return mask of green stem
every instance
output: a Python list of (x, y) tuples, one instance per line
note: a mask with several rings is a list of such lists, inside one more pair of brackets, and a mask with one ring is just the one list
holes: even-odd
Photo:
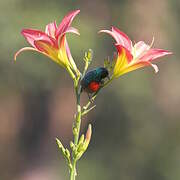
[(107, 86), (114, 78), (113, 75), (109, 80), (104, 83), (103, 87)]
[[(81, 123), (81, 118), (82, 114), (80, 102), (81, 88), (80, 82), (83, 78), (85, 75), (88, 68), (89, 63), (90, 62), (86, 61), (83, 73), (80, 79), (80, 75), (77, 79), (74, 79), (74, 84), (76, 96), (76, 100), (77, 110), (75, 122), (73, 128), (74, 141), (75, 151), (73, 149), (72, 154), (72, 168), (70, 168), (70, 180), (75, 180), (76, 178), (77, 173), (76, 169), (76, 165), (77, 161), (75, 152), (77, 149), (78, 144), (79, 140), (80, 131)], [(70, 73), (72, 77), (72, 73), (70, 71)]]
[(76, 77), (73, 72), (69, 66), (66, 67), (68, 68), (66, 68), (70, 75), (75, 82), (76, 78)]
[(76, 161), (73, 161), (71, 173), (70, 171), (70, 180), (75, 180), (76, 176)]
[[(74, 144), (77, 149), (77, 147), (79, 139), (80, 130), (81, 124), (81, 112), (80, 97), (81, 92), (80, 91), (81, 86), (80, 88), (80, 86), (78, 87), (79, 82), (75, 82), (76, 99), (77, 107), (77, 111), (75, 123), (73, 128), (74, 140)], [(75, 180), (77, 173), (76, 168), (76, 164), (77, 160), (76, 159), (75, 154), (73, 151), (72, 158), (72, 168), (70, 170), (70, 180)]]
[(75, 127), (75, 128), (74, 131), (75, 129), (74, 136), (74, 145), (77, 146), (79, 138), (80, 129), (81, 121), (81, 107), (78, 103), (77, 106), (77, 113), (78, 111), (77, 116), (75, 124), (76, 122)]
[[(74, 144), (77, 149), (77, 147), (79, 139), (80, 128), (81, 124), (81, 112), (80, 97), (80, 86), (78, 89), (78, 82), (75, 82), (76, 99), (77, 107), (77, 111), (75, 123), (73, 128), (74, 140)], [(77, 174), (76, 169), (76, 161), (77, 163), (74, 151), (72, 154), (72, 168), (70, 170), (70, 180), (75, 180)]]

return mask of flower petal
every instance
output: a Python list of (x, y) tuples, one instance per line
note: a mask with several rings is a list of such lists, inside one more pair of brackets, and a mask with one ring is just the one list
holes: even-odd
[(14, 56), (14, 57), (15, 62), (17, 57), (21, 52), (25, 51), (29, 51), (29, 50), (33, 51), (37, 51), (38, 53), (38, 50), (32, 47), (25, 47), (23, 48), (22, 48), (18, 51), (16, 52)]
[(123, 70), (127, 67), (132, 58), (132, 56), (127, 49), (120, 45), (115, 46), (117, 47), (118, 51), (118, 55), (114, 68), (113, 73), (113, 77), (117, 77), (121, 75)]
[(67, 56), (72, 67), (75, 72), (77, 72), (77, 70), (78, 70), (76, 65), (73, 59), (70, 51), (69, 46), (66, 39), (65, 40), (65, 45)]
[(160, 49), (150, 49), (150, 50), (146, 52), (146, 54), (141, 57), (140, 60), (143, 61), (151, 61), (160, 57), (162, 57), (166, 55), (172, 54), (172, 52), (166, 50)]
[(75, 72), (77, 69), (77, 68), (73, 59), (71, 55), (70, 50), (67, 43), (66, 37), (67, 36), (63, 35), (60, 42), (60, 48), (58, 54), (58, 58), (66, 64), (66, 66), (70, 66)]
[(50, 23), (47, 25), (46, 26), (45, 32), (47, 35), (52, 37), (55, 38), (55, 34), (57, 29), (56, 21), (55, 21), (51, 23)]
[(118, 44), (121, 44), (122, 45), (130, 51), (132, 50), (132, 42), (126, 34), (118, 29), (119, 28), (113, 27), (112, 28), (112, 32), (114, 32), (118, 40)]
[(159, 70), (158, 67), (158, 66), (149, 62), (150, 61), (143, 61), (136, 63), (126, 67), (123, 69), (122, 68), (121, 74), (120, 72), (118, 76), (120, 76), (129, 72), (142, 68), (148, 66), (152, 66), (156, 74)]
[(52, 45), (55, 45), (55, 40), (52, 40), (54, 39), (48, 36), (48, 35), (41, 31), (32, 29), (23, 29), (21, 32), (21, 33), (25, 38), (28, 42), (29, 43), (34, 47), (35, 47), (34, 41), (41, 40), (43, 40)]
[(64, 67), (64, 62), (60, 61), (58, 57), (58, 53), (59, 49), (55, 48), (47, 43), (46, 41), (42, 40), (38, 40), (34, 42), (34, 43), (36, 47), (39, 51), (39, 52), (43, 52), (42, 53), (50, 58), (57, 63)]
[(58, 28), (56, 32), (56, 37), (58, 40), (59, 36), (60, 36), (67, 31), (67, 30), (70, 26), (74, 18), (80, 11), (81, 10), (75, 10), (77, 11), (73, 11), (69, 13), (69, 14), (64, 17), (62, 21), (58, 27)]
[(159, 69), (157, 65), (155, 64), (150, 63), (150, 66), (152, 66), (156, 74), (157, 72), (158, 74)]
[[(73, 33), (79, 35), (80, 35), (79, 31), (77, 31), (79, 30), (73, 27), (68, 27), (65, 33)], [(63, 32), (63, 34), (64, 34), (64, 33)]]
[(117, 28), (116, 27), (112, 27), (112, 28), (111, 32), (110, 30), (102, 30), (98, 32), (102, 33), (101, 32), (107, 33), (112, 36), (115, 40), (117, 44), (124, 46), (125, 48), (131, 52), (132, 50), (132, 42), (126, 34), (122, 32)]
[(118, 54), (122, 54), (121, 53), (124, 48), (126, 55), (127, 59), (127, 63), (130, 63), (133, 59), (133, 55), (131, 54), (129, 50), (128, 50), (123, 46), (119, 44), (114, 45), (116, 46), (118, 53)]
[(146, 42), (140, 41), (134, 45), (134, 50), (133, 55), (135, 59), (137, 59), (144, 55), (150, 48), (150, 46), (145, 43)]

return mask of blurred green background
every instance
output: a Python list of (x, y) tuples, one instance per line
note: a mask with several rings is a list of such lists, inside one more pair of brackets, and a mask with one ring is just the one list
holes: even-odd
[[(82, 132), (86, 130), (88, 122), (93, 124), (93, 136), (87, 152), (82, 158), (78, 165), (78, 180), (95, 180), (99, 179), (108, 180), (112, 179), (131, 180), (176, 180), (180, 179), (180, 87), (180, 41), (179, 37), (180, 29), (180, 0), (153, 0), (149, 1), (137, 0), (98, 0), (79, 0), (73, 1), (63, 0), (0, 0), (0, 7), (0, 180), (64, 180), (69, 178), (64, 161), (55, 144), (55, 137), (59, 137), (67, 146), (72, 137), (71, 127), (75, 105), (74, 95), (72, 89), (72, 81), (64, 69), (60, 68), (46, 57), (37, 53), (27, 52), (19, 55), (17, 63), (13, 62), (14, 53), (19, 49), (27, 45), (20, 33), (21, 29), (28, 28), (44, 29), (46, 24), (54, 20), (60, 23), (64, 15), (71, 10), (80, 9), (81, 13), (74, 19), (73, 26), (79, 29), (81, 36), (67, 34), (72, 54), (78, 65), (82, 68), (84, 52), (89, 48), (94, 49), (94, 59), (90, 68), (103, 64), (103, 59), (113, 54), (112, 38), (105, 35), (98, 35), (97, 31), (101, 29), (108, 29), (113, 25), (118, 27), (129, 35), (134, 41), (145, 40), (148, 44), (155, 37), (155, 46), (173, 51), (174, 55), (162, 58), (158, 64), (160, 72), (156, 75), (151, 68), (146, 68), (125, 75), (112, 83), (100, 93), (96, 101), (97, 108), (83, 119)], [(87, 96), (83, 94), (83, 102), (87, 102)]]

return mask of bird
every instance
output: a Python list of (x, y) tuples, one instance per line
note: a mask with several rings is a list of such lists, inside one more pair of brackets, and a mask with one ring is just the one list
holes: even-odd
[(107, 78), (109, 78), (109, 73), (107, 69), (103, 67), (99, 67), (86, 73), (84, 77), (82, 79), (80, 83), (81, 85), (81, 92), (87, 92), (89, 98), (90, 100), (90, 94), (95, 93), (102, 87), (104, 83), (104, 79)]

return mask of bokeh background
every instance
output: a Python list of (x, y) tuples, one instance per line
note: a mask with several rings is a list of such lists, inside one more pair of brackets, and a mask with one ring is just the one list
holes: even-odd
[[(112, 38), (105, 35), (98, 35), (97, 31), (104, 28), (108, 29), (113, 25), (118, 27), (129, 35), (135, 41), (144, 40), (149, 43), (155, 37), (155, 46), (173, 51), (174, 55), (162, 58), (158, 63), (161, 72), (156, 75), (150, 67), (124, 75), (102, 91), (96, 100), (97, 108), (83, 119), (82, 132), (85, 132), (88, 122), (93, 124), (93, 137), (87, 152), (82, 158), (78, 165), (78, 180), (95, 180), (99, 179), (108, 180), (112, 179), (133, 180), (180, 180), (180, 59), (180, 41), (179, 37), (180, 29), (180, 0), (153, 0), (149, 1), (137, 0), (78, 0), (74, 1), (64, 0), (0, 0), (0, 180), (64, 180), (69, 178), (65, 163), (55, 144), (55, 137), (59, 137), (67, 147), (72, 137), (71, 127), (75, 106), (75, 102), (72, 87), (72, 81), (65, 71), (47, 58), (37, 53), (27, 52), (20, 55), (16, 64), (13, 60), (14, 52), (28, 44), (20, 34), (21, 28), (35, 28), (44, 30), (46, 24), (54, 20), (59, 23), (66, 13), (75, 9), (80, 9), (81, 13), (74, 19), (73, 26), (79, 29), (81, 36), (68, 34), (69, 43), (74, 58), (79, 66), (82, 67), (84, 52), (89, 48), (94, 49), (94, 58), (91, 68), (96, 66), (103, 65), (103, 59), (113, 54)], [(82, 101), (87, 101), (85, 94)]]

